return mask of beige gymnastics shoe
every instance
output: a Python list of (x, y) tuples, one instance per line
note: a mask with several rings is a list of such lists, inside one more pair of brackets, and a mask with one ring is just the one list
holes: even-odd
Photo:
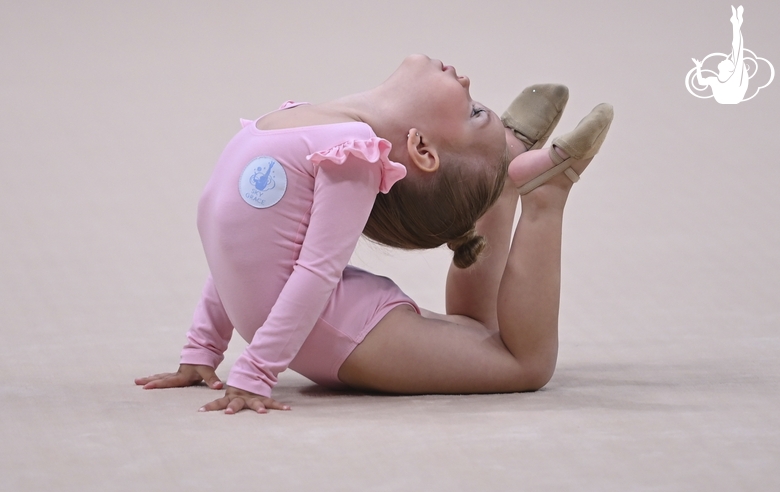
[(504, 126), (512, 130), (517, 138), (523, 142), (529, 150), (542, 148), (559, 121), (568, 100), (569, 92), (567, 86), (555, 84), (537, 84), (526, 88), (515, 99), (501, 117)]
[[(591, 158), (596, 155), (605, 139), (614, 116), (613, 107), (605, 102), (597, 106), (584, 118), (580, 122), (574, 130), (553, 140), (553, 144), (549, 149), (549, 155), (554, 164), (552, 168), (526, 183), (518, 189), (520, 195), (525, 195), (545, 183), (558, 174), (563, 173), (575, 184), (579, 179), (579, 175), (571, 167), (573, 162)], [(567, 158), (561, 157), (559, 153), (555, 151), (555, 146), (568, 154)]]

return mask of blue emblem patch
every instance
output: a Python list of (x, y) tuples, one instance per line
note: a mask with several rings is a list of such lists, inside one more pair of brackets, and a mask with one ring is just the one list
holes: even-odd
[(287, 183), (286, 171), (283, 166), (271, 157), (265, 156), (255, 157), (247, 166), (239, 179), (239, 191), (244, 201), (253, 207), (261, 209), (271, 207), (280, 201), (286, 191)]

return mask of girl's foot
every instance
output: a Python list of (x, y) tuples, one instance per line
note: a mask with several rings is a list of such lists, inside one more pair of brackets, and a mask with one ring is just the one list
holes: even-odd
[(732, 5), (732, 16), (730, 20), (732, 24), (738, 27), (741, 27), (743, 20), (743, 14), (744, 10), (743, 6), (739, 6), (736, 10)]
[[(567, 86), (556, 84), (537, 84), (526, 88), (515, 99), (501, 117), (505, 127), (510, 130), (515, 138), (523, 143), (525, 148), (531, 150), (541, 148), (545, 143), (559, 121), (568, 100), (569, 93)], [(508, 139), (508, 144), (513, 143)]]
[[(550, 151), (555, 151), (563, 160), (570, 156), (558, 148), (551, 148), (540, 149), (529, 151), (514, 159), (510, 163), (508, 171), (509, 178), (518, 189), (521, 189), (535, 178), (543, 174), (553, 168), (555, 164), (551, 158)], [(559, 173), (535, 188), (535, 189), (548, 184), (567, 189), (571, 188), (573, 181), (561, 173)], [(585, 169), (592, 159), (591, 157), (585, 160), (572, 162), (572, 168), (578, 175)]]
[(516, 157), (510, 164), (508, 173), (511, 180), (519, 188), (520, 195), (525, 195), (547, 183), (568, 190), (574, 182), (578, 181), (581, 174), (601, 147), (613, 119), (613, 108), (607, 104), (600, 104), (585, 117), (572, 132), (555, 139), (552, 147), (546, 150), (531, 151)]

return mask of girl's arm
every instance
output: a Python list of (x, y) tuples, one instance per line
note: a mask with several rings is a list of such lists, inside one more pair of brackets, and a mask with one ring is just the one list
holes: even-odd
[(206, 365), (216, 369), (223, 359), (233, 332), (233, 326), (223, 306), (215, 287), (213, 279), (210, 274), (202, 291), (200, 300), (194, 312), (192, 324), (187, 334), (187, 342), (181, 352), (181, 364)]
[[(263, 326), (258, 329), (252, 341), (234, 365), (228, 379), (228, 385), (258, 395), (268, 397), (277, 381), (278, 374), (286, 369), (301, 347), (323, 310), (352, 254), (370, 213), (382, 180), (382, 170), (379, 164), (350, 155), (340, 164), (323, 160), (316, 169), (311, 217), (299, 257), (290, 276)], [(220, 408), (209, 405), (208, 410)]]
[(222, 305), (211, 276), (209, 276), (204, 287), (200, 301), (197, 306), (193, 318), (193, 323), (187, 334), (188, 341), (182, 351), (180, 369), (175, 373), (163, 373), (136, 379), (135, 383), (147, 389), (189, 386), (203, 381), (212, 389), (222, 389), (222, 383), (216, 375), (215, 370), (223, 358), (232, 334), (233, 327)]
[(701, 86), (705, 86), (709, 85), (709, 82), (712, 77), (703, 78), (701, 71), (702, 63), (696, 59), (692, 59), (696, 66), (696, 75), (697, 81)]

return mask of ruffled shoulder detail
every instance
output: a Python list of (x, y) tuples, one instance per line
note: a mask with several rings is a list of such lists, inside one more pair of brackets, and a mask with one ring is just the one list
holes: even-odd
[(388, 193), (392, 185), (407, 175), (406, 167), (399, 163), (391, 161), (388, 156), (392, 146), (390, 142), (377, 136), (366, 140), (349, 140), (327, 150), (316, 152), (306, 157), (312, 164), (317, 165), (324, 161), (328, 161), (338, 164), (343, 164), (351, 154), (370, 163), (379, 163), (381, 167), (381, 180), (379, 192)]

